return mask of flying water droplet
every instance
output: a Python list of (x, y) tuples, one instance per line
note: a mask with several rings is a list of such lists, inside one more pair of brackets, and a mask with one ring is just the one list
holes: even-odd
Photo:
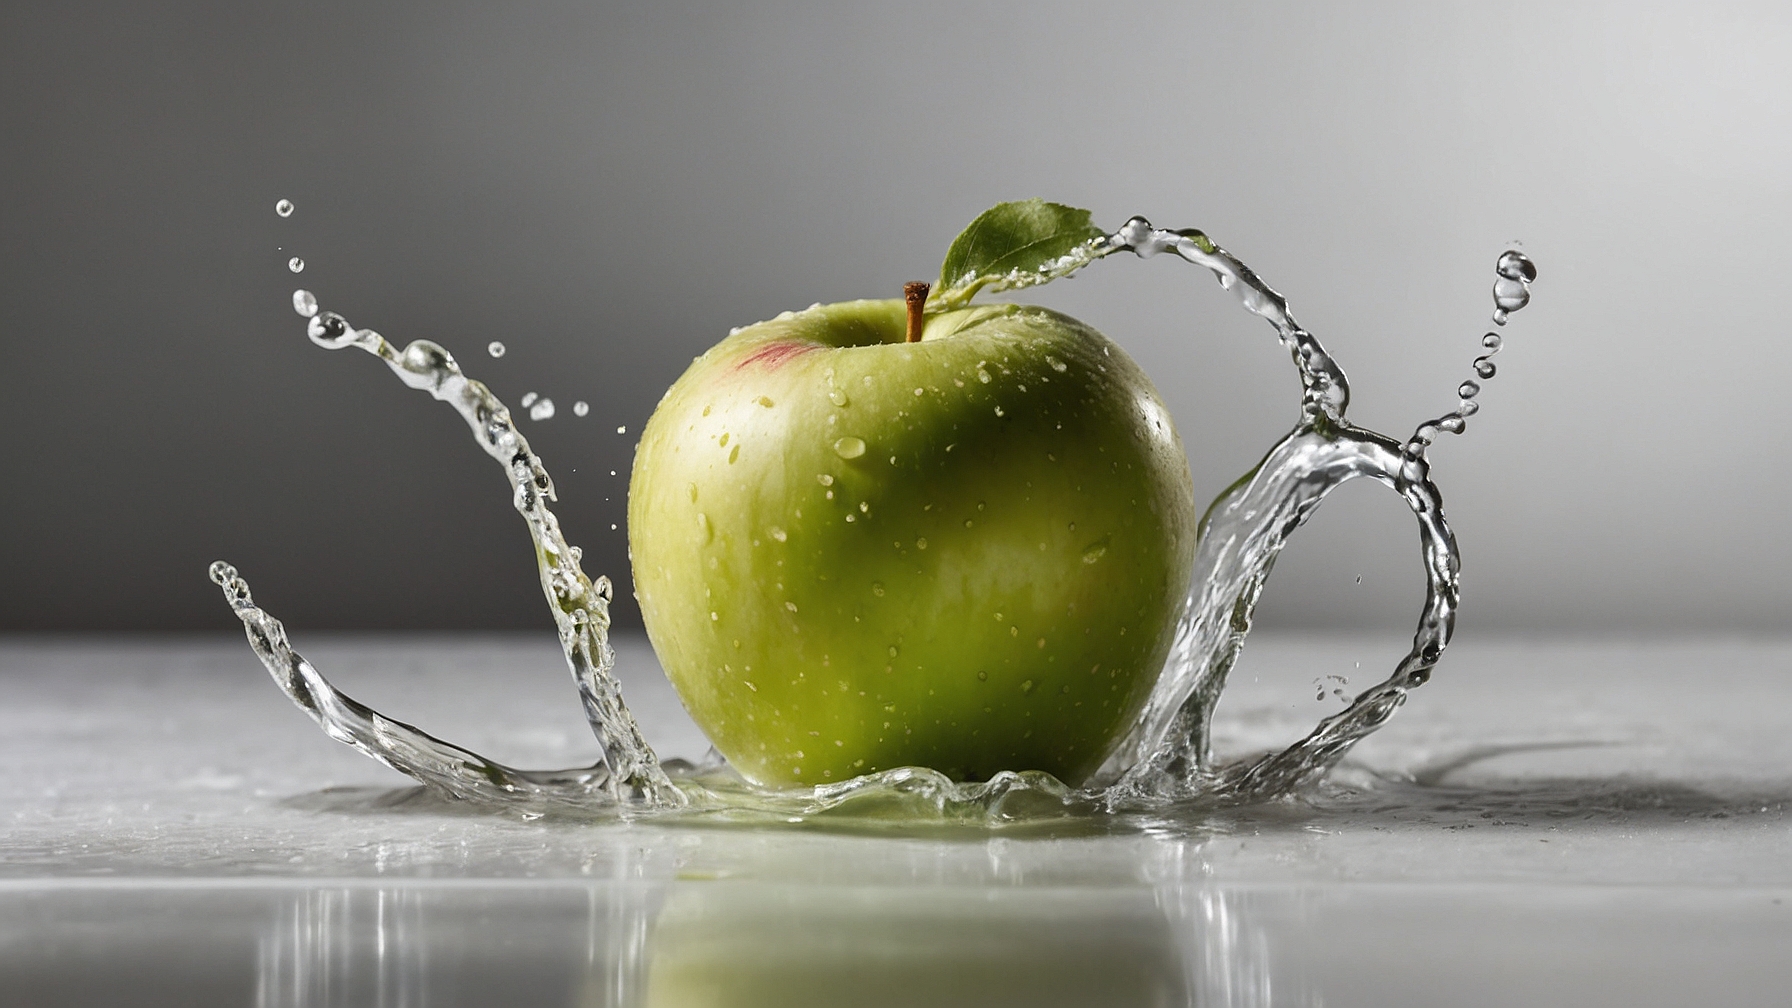
[(493, 341), (488, 344), (487, 350), (489, 355), (494, 359), (503, 357), (507, 351), (505, 344), (499, 341)]
[(1502, 348), (1503, 342), (1503, 338), (1500, 334), (1489, 332), (1482, 337), (1482, 345), (1487, 349), (1491, 351), (1496, 351)]
[(590, 408), (588, 403), (581, 400), (574, 403), (572, 409), (573, 414), (578, 417), (583, 417), (587, 415)]
[(627, 433), (627, 426), (619, 426), (616, 428), (616, 432), (619, 436)]
[(289, 270), (293, 273), (299, 273), (303, 271), (305, 264), (303, 259), (295, 256), (290, 259), (288, 264)]
[(1459, 386), (1458, 393), (1460, 398), (1465, 400), (1472, 399), (1480, 392), (1480, 386), (1475, 381), (1465, 381)]
[(307, 327), (307, 335), (317, 345), (330, 349), (336, 349), (346, 346), (354, 340), (357, 334), (342, 316), (332, 311), (323, 311), (312, 316)]
[(295, 312), (303, 317), (310, 318), (317, 314), (319, 307), (316, 297), (309, 290), (300, 289), (293, 291), (292, 302)]
[(275, 208), (277, 215), (283, 218), (290, 217), (294, 211), (294, 205), (289, 199), (281, 199), (277, 201)]
[(848, 436), (836, 440), (833, 445), (833, 449), (842, 459), (853, 459), (863, 456), (867, 449), (866, 443), (858, 437)]
[(1496, 365), (1484, 357), (1476, 360), (1473, 365), (1474, 370), (1478, 377), (1484, 379), (1488, 379), (1494, 376), (1497, 371)]
[(1528, 282), (1536, 279), (1537, 273), (1536, 268), (1529, 258), (1517, 250), (1508, 250), (1499, 257), (1496, 264), (1496, 271), (1504, 278)]
[(1530, 297), (1529, 292), (1522, 281), (1502, 277), (1494, 284), (1493, 293), (1496, 306), (1501, 310), (1507, 312), (1517, 311), (1527, 305)]
[(529, 407), (529, 418), (534, 421), (543, 421), (551, 418), (555, 415), (556, 409), (554, 402), (549, 398), (541, 398)]
[(526, 393), (521, 397), (520, 404), (526, 408), (532, 406), (539, 397), (538, 393), (531, 391)]

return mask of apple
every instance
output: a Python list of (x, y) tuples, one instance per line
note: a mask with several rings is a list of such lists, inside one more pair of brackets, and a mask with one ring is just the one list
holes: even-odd
[(904, 299), (852, 301), (809, 308), (738, 330), (696, 360), (663, 397), (640, 438), (631, 477), (628, 534), (637, 597), (657, 656), (692, 717), (739, 773), (762, 786), (816, 785), (901, 766), (929, 766), (957, 780), (982, 780), (1001, 770), (1044, 770), (1073, 785), (1089, 777), (1135, 721), (1162, 669), (1190, 576), (1197, 525), (1186, 455), (1166, 409), (1145, 373), (1102, 333), (1042, 306), (967, 303), (979, 287), (1041, 275), (1099, 235), (1083, 212), (1034, 201), (997, 206), (955, 242), (937, 295), (911, 283)]

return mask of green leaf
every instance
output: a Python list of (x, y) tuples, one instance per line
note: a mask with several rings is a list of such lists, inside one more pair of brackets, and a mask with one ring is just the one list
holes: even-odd
[(1035, 285), (1065, 276), (1113, 250), (1105, 244), (1105, 232), (1093, 225), (1089, 211), (1036, 199), (998, 204), (979, 216), (956, 238), (949, 249), (932, 299), (939, 308), (956, 308), (966, 303), (981, 289), (999, 291)]

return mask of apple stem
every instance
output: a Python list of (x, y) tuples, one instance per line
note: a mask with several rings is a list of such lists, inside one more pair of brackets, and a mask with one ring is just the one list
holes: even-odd
[(906, 342), (912, 343), (921, 341), (923, 326), (923, 310), (931, 288), (929, 283), (922, 281), (912, 281), (904, 284), (904, 294), (907, 310)]

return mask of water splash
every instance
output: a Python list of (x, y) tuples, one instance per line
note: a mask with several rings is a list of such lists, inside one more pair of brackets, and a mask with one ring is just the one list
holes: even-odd
[[(1288, 792), (1327, 770), (1394, 713), (1410, 690), (1426, 682), (1451, 638), (1458, 599), (1458, 554), (1425, 453), (1440, 432), (1462, 433), (1503, 340), (1488, 332), (1453, 412), (1423, 424), (1404, 442), (1349, 424), (1347, 376), (1316, 338), (1296, 322), (1286, 301), (1241, 261), (1196, 230), (1163, 230), (1139, 216), (1065, 260), (1062, 276), (1119, 251), (1147, 259), (1167, 252), (1207, 270), (1250, 311), (1266, 320), (1290, 353), (1302, 381), (1301, 412), (1294, 429), (1213, 503), (1203, 518), (1191, 588), (1166, 667), (1136, 725), (1090, 784), (1077, 790), (1039, 771), (1003, 772), (984, 782), (955, 782), (927, 768), (898, 768), (826, 786), (774, 790), (750, 785), (717, 757), (702, 765), (657, 761), (622, 701), (608, 641), (610, 584), (587, 578), (547, 504), (555, 499), (551, 481), (502, 403), (437, 344), (419, 339), (398, 350), (372, 330), (356, 328), (301, 289), (292, 298), (313, 342), (330, 350), (354, 346), (380, 357), (407, 384), (453, 406), (509, 477), (515, 506), (534, 538), (543, 588), (603, 759), (591, 767), (532, 772), (505, 767), (373, 711), (341, 693), (291, 647), (278, 620), (253, 604), (247, 583), (222, 560), (210, 572), (243, 623), (254, 651), (282, 689), (330, 735), (454, 798), (603, 815), (628, 815), (679, 810), (785, 821), (838, 813), (900, 819), (974, 823), (1159, 808), (1169, 803), (1253, 800)], [(1281, 547), (1332, 490), (1357, 477), (1369, 477), (1398, 493), (1417, 518), (1428, 589), (1410, 651), (1387, 679), (1363, 692), (1302, 739), (1282, 750), (1224, 765), (1212, 762), (1210, 725), (1216, 703), (1247, 636), (1256, 602)], [(1507, 251), (1496, 263), (1494, 322), (1502, 326), (1527, 303), (1536, 267), (1519, 252)], [(844, 458), (865, 452), (862, 440), (847, 436), (834, 445)], [(530, 394), (522, 402), (533, 411), (549, 401)]]

